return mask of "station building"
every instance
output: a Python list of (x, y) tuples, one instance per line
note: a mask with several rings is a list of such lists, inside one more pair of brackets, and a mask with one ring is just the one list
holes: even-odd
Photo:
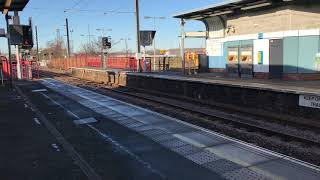
[[(320, 79), (320, 0), (230, 0), (197, 9), (177, 14), (173, 17), (181, 19), (181, 25), (183, 29), (185, 20), (195, 20), (202, 21), (206, 27), (205, 38), (206, 36), (206, 44), (207, 66), (209, 72), (214, 72), (233, 77), (277, 79), (296, 79), (303, 80)], [(186, 37), (183, 31), (182, 38)]]

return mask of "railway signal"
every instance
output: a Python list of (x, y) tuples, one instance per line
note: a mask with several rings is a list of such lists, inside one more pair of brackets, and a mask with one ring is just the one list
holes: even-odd
[(110, 38), (108, 37), (102, 37), (102, 45), (103, 49), (110, 49), (112, 46), (110, 40)]

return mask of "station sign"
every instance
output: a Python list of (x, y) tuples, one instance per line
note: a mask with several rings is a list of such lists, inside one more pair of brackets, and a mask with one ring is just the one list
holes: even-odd
[(313, 108), (317, 108), (320, 109), (320, 96), (310, 95), (300, 95), (299, 98), (299, 106), (309, 107)]
[(151, 46), (153, 42), (154, 36), (155, 38), (156, 31), (140, 31), (140, 39), (141, 45), (145, 47), (146, 46)]

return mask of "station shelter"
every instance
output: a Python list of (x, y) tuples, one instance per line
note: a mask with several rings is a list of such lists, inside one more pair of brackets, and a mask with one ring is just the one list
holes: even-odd
[[(184, 26), (186, 20), (195, 20), (202, 21), (206, 27), (205, 35), (206, 41), (206, 53), (209, 72), (222, 73), (228, 77), (279, 79), (320, 79), (320, 1), (315, 0), (229, 0), (202, 8), (197, 9), (177, 14), (173, 17), (181, 19), (181, 26)], [(185, 32), (182, 31), (181, 38), (185, 37)]]

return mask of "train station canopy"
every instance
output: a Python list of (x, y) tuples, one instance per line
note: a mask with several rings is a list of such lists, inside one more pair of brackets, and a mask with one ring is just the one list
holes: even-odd
[(203, 19), (208, 17), (224, 15), (232, 14), (237, 13), (239, 14), (243, 11), (256, 9), (261, 8), (267, 8), (269, 7), (283, 5), (291, 3), (310, 3), (319, 2), (319, 0), (227, 0), (222, 2), (189, 11), (179, 13), (173, 16), (174, 18), (191, 19), (198, 20)]
[(4, 13), (2, 14), (7, 14), (8, 11), (22, 11), (25, 7), (28, 4), (29, 0), (0, 0), (0, 10)]

